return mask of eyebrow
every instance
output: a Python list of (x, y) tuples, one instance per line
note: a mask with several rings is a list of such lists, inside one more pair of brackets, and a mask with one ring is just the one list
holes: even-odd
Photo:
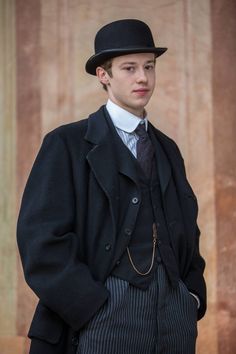
[[(125, 65), (135, 65), (139, 63), (135, 62), (131, 62), (133, 61), (129, 62), (124, 62), (120, 64), (120, 66)], [(151, 63), (155, 64), (155, 60), (149, 60), (145, 62), (144, 65)]]

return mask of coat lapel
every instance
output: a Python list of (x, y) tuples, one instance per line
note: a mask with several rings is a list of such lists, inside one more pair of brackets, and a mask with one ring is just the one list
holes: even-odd
[(164, 195), (168, 186), (171, 176), (171, 167), (169, 162), (162, 145), (159, 141), (159, 139), (155, 134), (154, 129), (155, 129), (149, 122), (148, 129), (150, 138), (152, 141), (155, 151), (156, 160), (157, 164), (160, 181), (161, 191), (162, 189), (162, 194)]
[[(163, 190), (166, 194), (168, 185), (172, 175), (175, 187), (177, 192), (178, 198), (182, 211), (184, 215), (186, 214), (185, 220), (189, 220), (189, 197), (194, 203), (194, 208), (190, 209), (192, 210), (191, 214), (196, 218), (197, 212), (198, 211), (197, 202), (195, 195), (189, 183), (188, 183), (185, 171), (184, 163), (178, 148), (175, 143), (168, 138), (163, 133), (156, 129), (150, 124), (150, 125), (154, 140), (157, 139), (161, 145), (166, 156), (169, 162), (170, 168), (166, 170), (166, 166), (160, 167), (160, 177), (163, 181)], [(167, 177), (162, 177), (165, 175)]]
[(119, 200), (119, 172), (130, 178), (134, 183), (138, 184), (138, 181), (135, 162), (136, 162), (127, 147), (123, 143), (117, 133), (111, 121), (105, 106), (103, 106), (96, 112), (88, 117), (88, 128), (85, 136), (85, 140), (92, 144), (91, 149), (87, 155), (87, 160), (94, 175), (100, 186), (103, 190), (109, 200), (111, 209), (112, 216), (114, 217), (114, 226), (118, 220)]
[(112, 139), (115, 155), (116, 162), (118, 171), (122, 174), (131, 179), (136, 184), (138, 184), (137, 163), (136, 159), (135, 158), (130, 151), (127, 146), (123, 143), (114, 126), (106, 109), (105, 110), (105, 114), (108, 126), (109, 126), (110, 132)]
[(92, 144), (92, 148), (87, 155), (87, 160), (94, 175), (97, 181), (109, 200), (112, 214), (112, 217), (114, 217), (114, 226), (117, 219), (118, 209), (118, 190), (119, 192), (118, 183), (118, 177), (114, 149), (110, 132), (104, 114), (104, 107), (101, 107), (97, 112), (89, 116), (88, 123), (88, 128), (85, 136), (85, 140)]

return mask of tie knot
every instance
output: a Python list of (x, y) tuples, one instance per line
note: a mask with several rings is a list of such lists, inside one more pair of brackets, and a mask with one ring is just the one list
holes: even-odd
[(135, 130), (135, 133), (140, 137), (146, 137), (147, 135), (147, 133), (145, 125), (146, 124), (142, 124), (140, 122)]

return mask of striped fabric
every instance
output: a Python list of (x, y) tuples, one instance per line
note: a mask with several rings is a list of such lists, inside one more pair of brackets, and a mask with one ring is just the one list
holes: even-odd
[(179, 285), (176, 289), (170, 286), (164, 267), (159, 267), (158, 272), (158, 292), (157, 296), (158, 300), (157, 321), (157, 333), (155, 346), (155, 350), (149, 353), (162, 354), (195, 354), (195, 349), (197, 334), (197, 303), (193, 296), (189, 292), (183, 281), (179, 280)]
[(160, 264), (157, 268), (157, 272), (153, 281), (147, 290), (141, 290), (118, 278), (111, 276), (106, 280), (106, 285), (111, 295), (108, 301), (80, 333), (77, 354), (178, 354), (194, 354), (197, 334), (197, 307), (195, 299), (191, 296), (182, 281), (179, 282), (179, 287), (175, 289), (170, 286), (164, 267)]
[(116, 127), (115, 127), (117, 132), (125, 145), (126, 145), (134, 156), (136, 158), (137, 158), (136, 147), (137, 142), (139, 138), (137, 134), (135, 132), (131, 133), (128, 133)]

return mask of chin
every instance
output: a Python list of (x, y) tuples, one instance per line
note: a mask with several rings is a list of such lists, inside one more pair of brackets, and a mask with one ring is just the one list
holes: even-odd
[(135, 108), (139, 110), (143, 110), (147, 104), (148, 104), (149, 100), (142, 100), (142, 102), (140, 102), (134, 106)]

